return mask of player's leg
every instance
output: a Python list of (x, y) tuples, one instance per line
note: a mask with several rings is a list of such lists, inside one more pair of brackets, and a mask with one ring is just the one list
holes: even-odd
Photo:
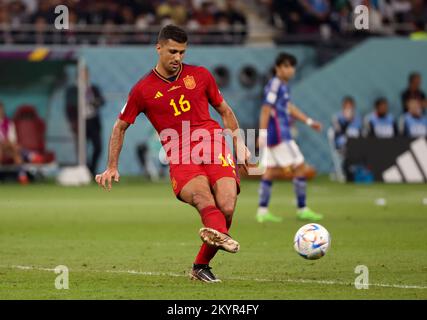
[(306, 176), (309, 169), (305, 164), (303, 156), (295, 142), (291, 141), (289, 144), (289, 151), (294, 157), (293, 180), (294, 190), (297, 206), (297, 217), (302, 220), (318, 221), (324, 217), (322, 215), (315, 212), (306, 206), (307, 182)]
[(223, 233), (227, 232), (225, 216), (222, 213), (216, 206), (214, 197), (211, 191), (208, 178), (202, 175), (199, 175), (190, 180), (182, 189), (179, 195), (183, 201), (193, 206), (197, 209), (201, 216), (202, 221), (205, 227), (213, 228)]
[(266, 170), (261, 179), (258, 191), (259, 195), (259, 203), (257, 212), (256, 217), (257, 221), (261, 223), (269, 221), (274, 222), (281, 222), (283, 218), (273, 215), (269, 210), (269, 206), (274, 178), (277, 176), (277, 171), (281, 171), (281, 168), (277, 168), (277, 160), (275, 156), (275, 147), (271, 148), (267, 147), (264, 153), (261, 161)]
[[(209, 182), (206, 176), (199, 175), (189, 181), (183, 188), (179, 194), (181, 200), (195, 207), (198, 211), (200, 213), (203, 224), (225, 230), (225, 217), (221, 214), (219, 215), (209, 209), (215, 206), (215, 202), (209, 186)], [(210, 272), (209, 262), (215, 255), (218, 249), (216, 247), (210, 246), (205, 243), (203, 243), (198, 254), (197, 255), (190, 274), (191, 279), (200, 280), (206, 282), (216, 282), (220, 281)], [(213, 219), (213, 221), (208, 221)]]
[(226, 226), (229, 233), (229, 231), (231, 226), (237, 199), (237, 187), (236, 180), (231, 177), (222, 177), (216, 181), (213, 187), (213, 190), (216, 204), (219, 210), (224, 214), (226, 222)]
[(259, 191), (259, 203), (256, 218), (259, 223), (270, 221), (268, 222), (281, 222), (282, 218), (275, 215), (270, 212), (269, 208), (269, 204), (271, 197), (273, 183), (275, 178), (281, 175), (283, 170), (282, 168), (274, 167), (268, 167), (262, 177), (260, 183), (258, 193)]
[(236, 248), (232, 247), (233, 241), (226, 239), (229, 238), (226, 234), (227, 231), (225, 218), (222, 212), (217, 208), (212, 191), (211, 179), (205, 169), (203, 165), (196, 165), (192, 164), (186, 165), (178, 165), (170, 164), (170, 171), (172, 186), (175, 193), (179, 199), (195, 207), (201, 215), (202, 222), (206, 228), (214, 229), (219, 235), (221, 242), (210, 243), (214, 246), (219, 247), (227, 251), (234, 252)]
[[(205, 241), (202, 245), (198, 254), (195, 259), (191, 273), (191, 278), (207, 282), (219, 282), (210, 270), (209, 263), (216, 253), (219, 248), (232, 252), (238, 247), (238, 243), (229, 237), (227, 234), (226, 220), (224, 215), (216, 206), (215, 200), (210, 187), (208, 177), (200, 175), (188, 181), (179, 193), (181, 200), (195, 207), (200, 214), (204, 226), (201, 230), (201, 238)], [(206, 239), (206, 232), (210, 237)]]

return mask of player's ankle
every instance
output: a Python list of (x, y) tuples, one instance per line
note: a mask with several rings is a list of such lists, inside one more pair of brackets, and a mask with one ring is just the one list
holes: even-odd
[(258, 207), (257, 214), (260, 215), (264, 215), (268, 214), (269, 210), (268, 212), (268, 207)]

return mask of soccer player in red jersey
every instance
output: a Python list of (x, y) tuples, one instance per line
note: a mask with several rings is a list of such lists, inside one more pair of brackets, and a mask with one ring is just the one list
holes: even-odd
[(238, 122), (232, 110), (220, 93), (214, 78), (206, 68), (182, 63), (187, 46), (187, 35), (183, 29), (169, 24), (160, 31), (156, 48), (159, 56), (157, 65), (134, 86), (113, 128), (110, 140), (108, 166), (104, 172), (96, 176), (97, 183), (110, 191), (113, 180), (119, 182), (118, 161), (126, 130), (132, 124), (140, 113), (144, 113), (159, 134), (169, 159), (171, 183), (176, 197), (198, 209), (204, 227), (200, 229), (199, 234), (203, 242), (194, 263), (189, 277), (206, 282), (220, 282), (210, 270), (209, 263), (219, 249), (234, 253), (239, 250), (239, 243), (230, 236), (229, 232), (239, 190), (239, 178), (233, 155), (227, 146), (221, 126), (209, 116), (209, 103), (220, 114), (225, 128), (232, 132), (233, 142), (239, 166), (246, 171), (250, 154), (240, 134), (235, 134), (239, 127)]

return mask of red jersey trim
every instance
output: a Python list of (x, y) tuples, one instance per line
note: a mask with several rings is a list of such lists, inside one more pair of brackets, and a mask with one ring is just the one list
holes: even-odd
[[(159, 73), (154, 67), (152, 70), (156, 76), (157, 76), (162, 80), (168, 83), (171, 83), (171, 81), (170, 81)], [(179, 78), (181, 74), (183, 69), (183, 65), (181, 64), (180, 64), (180, 69), (176, 77), (175, 81), (177, 81)]]

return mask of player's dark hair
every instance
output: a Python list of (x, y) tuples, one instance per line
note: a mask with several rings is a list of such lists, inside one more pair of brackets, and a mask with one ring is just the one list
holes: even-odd
[(181, 28), (177, 26), (170, 24), (171, 25), (167, 25), (160, 30), (158, 37), (158, 42), (165, 41), (166, 41), (170, 39), (176, 42), (181, 43), (185, 43), (188, 41), (188, 37), (186, 31)]
[(387, 99), (384, 97), (380, 97), (376, 99), (374, 104), (376, 109), (378, 109), (381, 104), (386, 103), (387, 103)]
[(349, 102), (353, 104), (354, 106), (355, 101), (353, 97), (349, 95), (345, 96), (344, 95), (344, 99), (343, 97), (342, 102), (343, 104)]
[(414, 72), (410, 73), (410, 74), (408, 78), (409, 83), (413, 83), (412, 82), (416, 77), (420, 77), (421, 76), (419, 72)]
[(282, 52), (276, 57), (275, 66), (277, 66), (277, 67), (283, 64), (288, 64), (294, 67), (297, 65), (297, 60), (295, 56), (291, 54), (284, 52)]

